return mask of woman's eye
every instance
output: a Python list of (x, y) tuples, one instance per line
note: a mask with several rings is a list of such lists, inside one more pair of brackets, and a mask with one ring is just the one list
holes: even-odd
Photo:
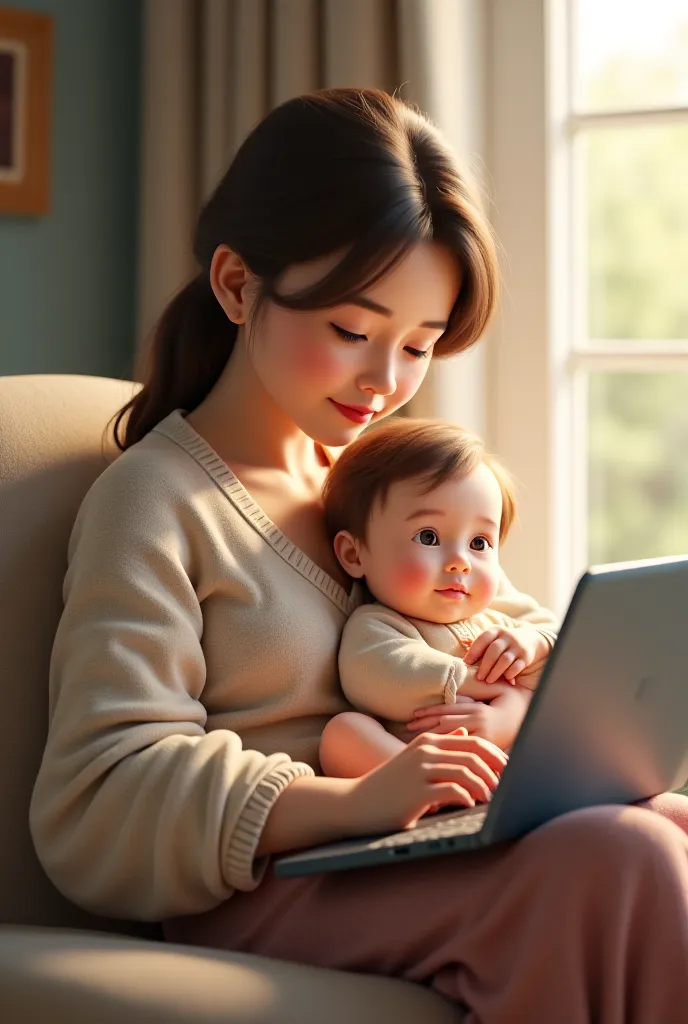
[(439, 539), (437, 533), (431, 529), (425, 528), (414, 535), (413, 540), (418, 543), (424, 546), (439, 546)]
[(348, 331), (334, 323), (329, 324), (338, 336), (343, 340), (351, 343), (366, 339), (366, 335), (357, 334)]
[(471, 543), (471, 549), (478, 551), (484, 551), (488, 549), (491, 545), (487, 538), (483, 536), (478, 536), (473, 539)]
[(419, 350), (411, 347), (407, 347), (406, 351), (415, 358), (422, 359), (428, 358), (430, 354), (431, 350)]

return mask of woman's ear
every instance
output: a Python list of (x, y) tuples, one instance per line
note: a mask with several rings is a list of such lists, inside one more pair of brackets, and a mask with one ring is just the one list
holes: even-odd
[(364, 572), (360, 556), (360, 542), (353, 537), (348, 531), (343, 530), (338, 532), (335, 537), (333, 546), (336, 555), (342, 567), (348, 575), (354, 578), (359, 579), (364, 576)]
[(254, 277), (239, 256), (226, 245), (219, 245), (215, 251), (211, 262), (210, 273), (210, 281), (213, 292), (229, 319), (236, 324), (243, 324), (247, 322), (252, 304), (255, 297), (255, 282)]

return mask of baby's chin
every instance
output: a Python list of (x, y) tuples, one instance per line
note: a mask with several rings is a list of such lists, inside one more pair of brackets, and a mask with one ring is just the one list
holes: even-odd
[(473, 601), (440, 598), (421, 602), (412, 602), (401, 605), (382, 600), (381, 603), (391, 608), (407, 618), (420, 620), (440, 625), (446, 625), (470, 618), (483, 609), (474, 607)]
[(471, 618), (486, 610), (489, 606), (489, 602), (478, 601), (470, 595), (459, 598), (450, 598), (434, 594), (434, 598), (424, 603), (421, 610), (409, 617), (413, 617), (438, 624), (451, 624)]

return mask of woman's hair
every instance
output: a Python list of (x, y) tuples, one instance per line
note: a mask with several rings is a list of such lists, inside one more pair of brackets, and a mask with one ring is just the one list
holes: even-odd
[[(443, 357), (464, 350), (479, 339), (495, 307), (498, 285), (495, 243), (476, 191), (439, 132), (421, 113), (400, 99), (375, 89), (339, 88), (310, 93), (288, 101), (273, 110), (251, 131), (199, 215), (193, 249), (200, 271), (169, 303), (155, 329), (143, 388), (115, 417), (115, 438), (120, 449), (129, 448), (175, 408), (192, 409), (201, 403), (218, 379), (232, 351), (239, 328), (228, 319), (210, 286), (209, 271), (216, 248), (225, 243), (260, 281), (255, 311), (268, 300), (290, 310), (316, 310), (343, 304), (382, 278), (419, 242), (440, 241), (458, 258), (464, 278), (447, 327), (433, 353)], [(342, 260), (319, 281), (288, 297), (278, 292), (279, 277), (289, 266), (321, 258), (342, 249)]]
[(488, 466), (497, 480), (502, 496), (502, 512), (499, 535), (500, 543), (505, 540), (516, 516), (515, 488), (511, 476), (496, 458), (486, 452), (480, 439), (457, 426), (432, 420), (414, 420), (400, 417), (392, 419), (365, 433), (347, 447), (334, 464), (324, 484), (323, 498), (326, 526), (332, 541), (340, 530), (346, 530), (365, 544), (370, 516), (377, 503), (384, 507), (390, 487), (397, 482), (418, 479), (426, 494), (449, 479), (461, 480), (468, 476), (481, 464)]

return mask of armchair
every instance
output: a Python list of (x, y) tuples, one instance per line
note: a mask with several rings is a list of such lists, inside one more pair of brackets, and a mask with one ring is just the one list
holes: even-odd
[(0, 746), (3, 768), (0, 790), (0, 1002), (3, 1024), (90, 1022), (101, 1024), (313, 1024), (371, 1024), (391, 1020), (398, 1024), (458, 1024), (461, 1012), (430, 991), (403, 981), (314, 968), (247, 955), (236, 955), (165, 943), (157, 927), (96, 919), (69, 903), (52, 885), (39, 865), (28, 830), (28, 807), (47, 728), (49, 658), (61, 609), (67, 542), (78, 507), (89, 486), (116, 452), (103, 446), (105, 428), (112, 415), (133, 393), (133, 383), (89, 377), (39, 375), (0, 377), (0, 695)]

